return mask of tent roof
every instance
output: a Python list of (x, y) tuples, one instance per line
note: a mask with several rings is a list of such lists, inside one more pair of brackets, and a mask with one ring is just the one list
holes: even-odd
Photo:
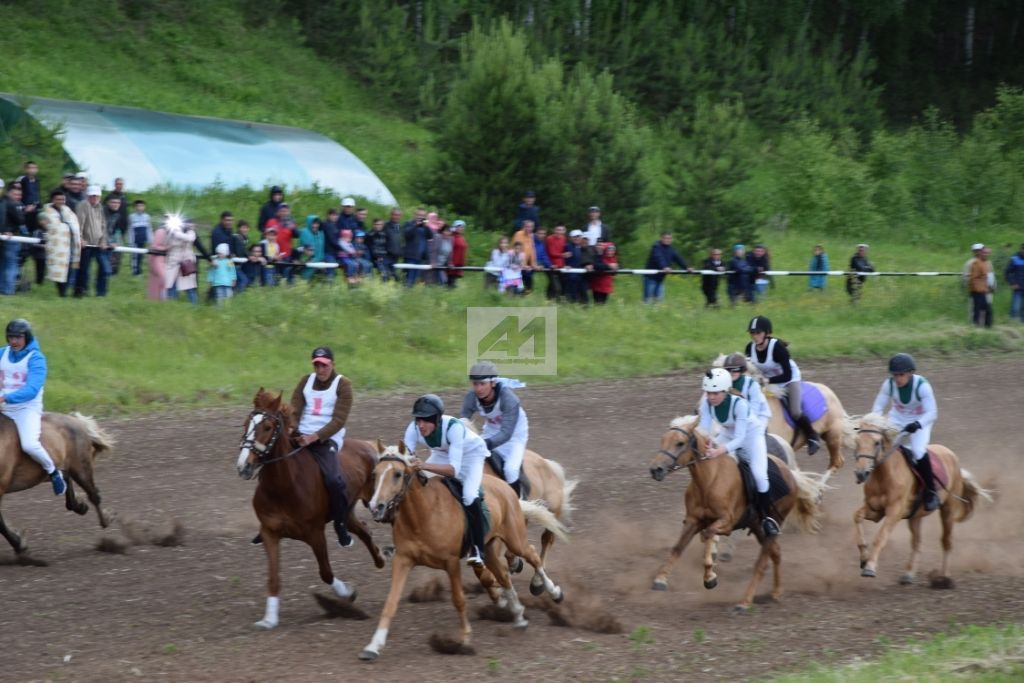
[(146, 188), (161, 185), (199, 189), (216, 183), (229, 188), (244, 186), (259, 187), (274, 184), (308, 188), (315, 183), (344, 195), (357, 195), (385, 204), (395, 204), (394, 196), (377, 176), (354, 154), (333, 140), (312, 131), (289, 127), (224, 119), (181, 115), (110, 105), (0, 94), (0, 104), (27, 105), (28, 114), (43, 123), (64, 125), (64, 150), (93, 178), (105, 183), (122, 176), (131, 187)]

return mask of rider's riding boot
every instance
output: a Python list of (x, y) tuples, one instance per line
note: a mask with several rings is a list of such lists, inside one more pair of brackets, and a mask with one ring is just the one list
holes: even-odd
[(466, 562), (470, 565), (477, 565), (482, 566), (484, 563), (483, 557), (485, 536), (484, 529), (484, 523), (481, 497), (477, 497), (471, 504), (463, 506), (467, 517), (471, 548)]
[(52, 486), (55, 495), (61, 495), (65, 493), (67, 486), (62, 474), (59, 469), (55, 469), (49, 476)]
[(514, 482), (511, 482), (510, 485), (513, 490), (518, 498), (522, 499), (521, 479)]
[(521, 468), (520, 475), (518, 480), (520, 497), (523, 500), (529, 500), (531, 489), (532, 488), (530, 482), (525, 473), (525, 468)]
[(820, 448), (821, 444), (819, 435), (815, 430), (809, 418), (805, 415), (801, 415), (796, 421), (796, 425), (804, 434), (807, 440), (807, 449), (808, 455), (814, 455)]
[(915, 461), (914, 465), (923, 480), (925, 489), (923, 495), (924, 509), (929, 512), (933, 511), (940, 506), (939, 496), (936, 489), (930, 458), (927, 453), (922, 457)]
[(348, 532), (344, 522), (334, 521), (334, 529), (337, 535), (339, 544), (342, 547), (346, 548), (353, 545), (354, 541)]
[(779, 524), (772, 516), (774, 506), (771, 499), (769, 492), (757, 492), (757, 509), (761, 517), (762, 523), (762, 528), (766, 536), (771, 537), (780, 534), (780, 528)]
[(261, 545), (263, 542), (262, 534), (259, 531), (252, 539), (250, 542), (254, 545)]

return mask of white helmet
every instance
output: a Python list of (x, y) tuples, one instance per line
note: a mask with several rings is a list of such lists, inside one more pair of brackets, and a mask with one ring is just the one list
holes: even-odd
[(729, 391), (732, 387), (732, 381), (730, 373), (723, 368), (713, 368), (706, 371), (702, 384), (702, 387), (705, 392), (722, 392)]

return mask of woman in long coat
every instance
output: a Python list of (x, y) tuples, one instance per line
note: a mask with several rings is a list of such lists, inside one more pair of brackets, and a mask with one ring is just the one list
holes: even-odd
[[(166, 275), (166, 255), (150, 253), (148, 257), (148, 271), (147, 298), (153, 300), (165, 300), (167, 296)], [(162, 224), (153, 232), (150, 249), (164, 252), (168, 247), (168, 232), (166, 226)]]
[(82, 245), (79, 225), (76, 215), (66, 204), (66, 196), (62, 193), (52, 193), (51, 203), (46, 204), (39, 218), (40, 227), (45, 231), (46, 238), (45, 247), (47, 271), (47, 278), (55, 283), (60, 297), (65, 297), (68, 282), (73, 281), (73, 273), (79, 269)]
[[(168, 220), (167, 224), (167, 249), (165, 279), (165, 286), (168, 298), (176, 298), (179, 292), (186, 292), (189, 301), (194, 304), (198, 304), (197, 279), (197, 261), (193, 249), (196, 239), (196, 233), (192, 225), (181, 220)], [(182, 274), (182, 262), (192, 262), (192, 273), (188, 275)]]

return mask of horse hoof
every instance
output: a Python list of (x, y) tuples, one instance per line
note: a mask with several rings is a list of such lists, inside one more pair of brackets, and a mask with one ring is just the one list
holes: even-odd
[(722, 563), (727, 563), (732, 561), (733, 557), (731, 553), (727, 552), (722, 552), (719, 557)]
[(529, 624), (528, 620), (524, 619), (519, 619), (521, 620), (515, 621), (512, 625), (514, 629), (521, 630), (527, 628)]
[(277, 625), (277, 623), (271, 622), (265, 619), (264, 619), (257, 622), (253, 625), (258, 629), (265, 630), (269, 630), (274, 629)]
[(875, 578), (877, 575), (875, 570), (865, 567), (861, 571), (861, 576), (868, 578)]
[(522, 558), (516, 557), (514, 562), (510, 566), (508, 571), (512, 574), (517, 574), (522, 572), (524, 568), (524, 562)]
[(652, 590), (659, 591), (667, 591), (668, 589), (667, 582), (660, 580), (655, 580), (652, 584)]
[(564, 591), (560, 587), (556, 587), (555, 591), (552, 595), (552, 600), (557, 604), (563, 602), (565, 595)]
[(747, 604), (739, 604), (734, 606), (732, 610), (733, 614), (740, 615), (747, 615), (751, 613), (752, 609), (751, 605)]
[(859, 567), (862, 569), (866, 566), (867, 562), (866, 560), (861, 560), (859, 564)]
[(535, 583), (531, 582), (529, 588), (531, 595), (535, 596), (540, 596), (545, 592), (545, 588), (543, 583), (533, 584)]
[(716, 577), (710, 580), (705, 580), (703, 583), (704, 587), (709, 590), (714, 589), (718, 584), (718, 578)]
[(378, 658), (379, 654), (367, 649), (362, 651), (359, 655), (359, 659), (363, 661), (374, 661)]
[(899, 585), (909, 585), (913, 583), (914, 579), (913, 575), (909, 573), (904, 573), (899, 580)]
[(392, 545), (388, 545), (381, 549), (381, 555), (385, 561), (390, 561), (394, 556), (396, 552), (396, 548)]

